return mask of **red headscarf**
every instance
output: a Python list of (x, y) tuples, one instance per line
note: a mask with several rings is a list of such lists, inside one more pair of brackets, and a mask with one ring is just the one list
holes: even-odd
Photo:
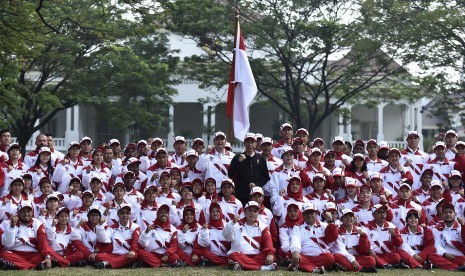
[[(158, 210), (157, 211), (157, 217), (154, 222), (154, 228), (158, 228), (157, 227), (164, 229), (170, 229), (170, 224), (169, 215), (170, 209), (168, 205), (164, 204), (165, 205), (160, 206)], [(158, 217), (159, 214), (158, 213), (163, 209), (164, 209), (168, 212), (168, 216), (166, 221), (165, 222), (161, 222)]]
[[(291, 228), (303, 222), (303, 216), (298, 205), (294, 204), (290, 204), (287, 208), (287, 213), (285, 218), (285, 222), (284, 226)], [(295, 220), (291, 220), (290, 216), (289, 215), (289, 209), (292, 207), (296, 209), (298, 214), (298, 218)]]
[[(213, 228), (220, 229), (222, 229), (224, 226), (224, 218), (221, 207), (218, 203), (212, 203), (209, 208), (210, 220), (209, 226)], [(221, 217), (217, 220), (213, 220), (211, 215), (212, 211), (213, 208), (217, 208), (219, 212), (220, 216)]]
[[(196, 220), (196, 215), (195, 208), (191, 206), (187, 205), (189, 206), (185, 206), (183, 210), (183, 217), (181, 225), (177, 228), (182, 229), (185, 225), (189, 225), (189, 229), (192, 230), (196, 230), (198, 227), (198, 223)], [(193, 221), (190, 223), (186, 223), (184, 219), (188, 211), (191, 211), (193, 214)]]
[(287, 186), (287, 196), (296, 200), (297, 201), (303, 201), (302, 186), (302, 184), (299, 180), (299, 188), (298, 192), (295, 193), (291, 191), (291, 182), (290, 180)]

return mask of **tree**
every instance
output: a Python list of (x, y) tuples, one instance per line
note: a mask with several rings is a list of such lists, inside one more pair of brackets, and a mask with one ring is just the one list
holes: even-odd
[(465, 67), (465, 23), (463, 19), (465, 15), (465, 3), (461, 1), (440, 0), (436, 1), (364, 1), (361, 10), (370, 35), (383, 42), (386, 47), (400, 47), (404, 50), (398, 57), (403, 63), (414, 65), (419, 76), (418, 80), (422, 87), (427, 91), (426, 96), (434, 102), (428, 107), (433, 115), (444, 117), (446, 124), (445, 129), (450, 129), (452, 122), (451, 118), (459, 114), (464, 118), (463, 104), (465, 97), (465, 85), (464, 81)]
[(397, 74), (405, 71), (394, 62), (398, 49), (381, 49), (382, 43), (369, 34), (358, 10), (359, 6), (357, 1), (277, 1), (273, 0), (221, 1), (209, 0), (198, 2), (179, 0), (161, 2), (170, 18), (168, 29), (195, 40), (199, 46), (207, 50), (206, 56), (194, 56), (186, 60), (185, 73), (201, 81), (205, 87), (213, 86), (220, 87), (227, 84), (228, 70), (230, 65), (233, 34), (234, 10), (241, 10), (241, 28), (247, 40), (248, 49), (252, 57), (250, 61), (259, 92), (262, 96), (276, 105), (299, 127), (306, 127), (312, 135), (328, 116), (337, 110), (352, 98)]
[(59, 111), (81, 103), (92, 104), (112, 103), (110, 111), (115, 113), (114, 120), (125, 123), (130, 116), (134, 122), (126, 126), (133, 127), (138, 123), (161, 118), (140, 110), (141, 106), (153, 104), (159, 101), (169, 101), (169, 96), (176, 92), (169, 86), (177, 83), (169, 77), (174, 70), (177, 60), (167, 48), (167, 40), (165, 34), (159, 31), (156, 24), (141, 24), (136, 16), (129, 20), (132, 14), (131, 5), (117, 4), (110, 0), (100, 1), (84, 0), (78, 1), (64, 0), (51, 2), (42, 0), (35, 2), (21, 1), (1, 1), (0, 8), (3, 16), (0, 22), (0, 28), (6, 36), (2, 36), (0, 50), (1, 73), (0, 86), (0, 117), (12, 130), (23, 148), (34, 132), (49, 122)]

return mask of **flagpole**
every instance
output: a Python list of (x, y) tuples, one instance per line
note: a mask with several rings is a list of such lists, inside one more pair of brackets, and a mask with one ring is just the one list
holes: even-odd
[[(232, 71), (234, 75), (235, 73), (235, 63), (236, 53), (237, 43), (239, 18), (239, 12), (237, 9), (235, 12), (235, 25), (234, 46), (233, 52), (232, 67)], [(236, 93), (232, 93), (231, 101), (232, 107), (230, 120), (229, 137), (229, 141), (232, 147), (232, 145), (234, 134), (234, 94)]]

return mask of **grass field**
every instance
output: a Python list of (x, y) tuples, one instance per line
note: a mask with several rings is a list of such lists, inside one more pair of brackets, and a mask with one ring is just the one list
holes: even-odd
[[(247, 275), (272, 275), (276, 276), (281, 275), (299, 275), (299, 272), (289, 272), (285, 269), (281, 267), (278, 271), (270, 272), (236, 272), (223, 268), (175, 268), (171, 269), (167, 268), (153, 269), (146, 268), (142, 269), (126, 269), (114, 270), (110, 269), (98, 270), (91, 267), (84, 268), (56, 268), (44, 271), (0, 271), (0, 275), (36, 275), (59, 276), (79, 276), (83, 275), (106, 276), (120, 275), (131, 276), (146, 276), (150, 275), (179, 276), (196, 276), (219, 275), (223, 276), (236, 275), (239, 273)], [(464, 275), (463, 272), (453, 272), (437, 269), (431, 271), (421, 270), (378, 270), (378, 275), (383, 276), (406, 275), (418, 276), (423, 275), (441, 276), (444, 275)], [(335, 272), (327, 273), (327, 275), (369, 275), (362, 273)]]

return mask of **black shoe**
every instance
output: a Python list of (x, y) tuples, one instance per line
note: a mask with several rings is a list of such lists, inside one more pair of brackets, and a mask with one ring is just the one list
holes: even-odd
[(426, 260), (423, 265), (424, 269), (428, 270), (432, 270), (433, 268), (433, 266), (431, 262), (427, 260)]
[(377, 269), (374, 267), (363, 267), (360, 271), (360, 272), (365, 273), (377, 273)]
[(36, 266), (36, 270), (40, 270), (38, 271), (42, 270), (45, 270), (46, 269), (46, 265), (43, 263), (41, 263)]
[(462, 267), (457, 268), (458, 272), (459, 271), (465, 272), (465, 265), (460, 266)]
[(87, 266), (87, 261), (85, 260), (81, 260), (76, 262), (70, 263), (70, 265), (68, 266), (73, 267), (83, 267)]
[(383, 269), (393, 269), (393, 265), (389, 264), (387, 264), (383, 266)]
[(108, 265), (104, 262), (96, 262), (94, 265), (95, 268), (98, 269), (105, 269), (107, 266)]
[(5, 264), (7, 263), (3, 264), (3, 268), (1, 269), (6, 270), (16, 270), (17, 268), (16, 266), (9, 264)]
[(133, 269), (141, 268), (145, 266), (144, 265), (143, 263), (139, 261), (140, 262), (136, 262), (130, 267)]

